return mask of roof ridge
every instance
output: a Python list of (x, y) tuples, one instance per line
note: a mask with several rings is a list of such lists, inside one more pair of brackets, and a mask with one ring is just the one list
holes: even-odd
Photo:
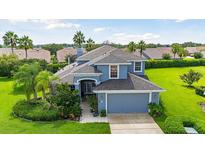
[(87, 53), (82, 55), (83, 56), (81, 56), (76, 59), (81, 58), (90, 54), (94, 52), (99, 49), (103, 48), (104, 47), (109, 45), (104, 45), (102, 46), (88, 52)]

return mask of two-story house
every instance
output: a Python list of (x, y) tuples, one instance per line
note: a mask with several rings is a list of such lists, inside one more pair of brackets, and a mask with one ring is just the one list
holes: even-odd
[(133, 113), (148, 112), (148, 103), (159, 103), (159, 93), (165, 90), (146, 79), (144, 75), (145, 63), (145, 59), (137, 56), (132, 53), (106, 45), (98, 48), (78, 57), (76, 62), (72, 64), (67, 66), (55, 74), (60, 77), (60, 81), (64, 83), (69, 83), (74, 88), (79, 90), (79, 94), (82, 99), (86, 96), (91, 94), (95, 94), (98, 100), (98, 111), (105, 109), (107, 113)]

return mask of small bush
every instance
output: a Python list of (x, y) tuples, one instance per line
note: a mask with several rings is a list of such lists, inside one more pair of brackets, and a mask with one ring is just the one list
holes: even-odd
[(196, 87), (195, 89), (195, 93), (198, 95), (205, 97), (204, 93), (205, 91), (205, 87), (201, 86), (202, 87)]
[(145, 62), (145, 65), (146, 69), (153, 68), (162, 68), (177, 67), (181, 67), (196, 66), (205, 66), (205, 59), (190, 59), (192, 60), (188, 59), (190, 60), (184, 59), (184, 60), (182, 59), (180, 60), (150, 60)]
[(100, 116), (101, 117), (106, 117), (106, 110), (104, 108), (102, 111), (101, 109)]
[(198, 133), (203, 134), (205, 133), (205, 123), (204, 121), (193, 118), (186, 117), (182, 116), (169, 116), (171, 117), (167, 117), (167, 119), (165, 121), (165, 133), (172, 134), (186, 134), (186, 132), (184, 128), (185, 127), (193, 127)]
[(171, 55), (168, 53), (164, 53), (162, 56), (163, 59), (166, 60), (170, 60), (171, 59)]
[(197, 59), (203, 58), (203, 54), (200, 52), (195, 52), (194, 54), (194, 58)]
[(98, 106), (97, 99), (95, 95), (90, 95), (92, 96), (88, 96), (87, 101), (88, 99), (88, 103), (91, 109), (91, 111), (96, 112), (97, 112), (98, 108)]
[(163, 115), (163, 107), (159, 104), (154, 103), (150, 103), (148, 106), (149, 110), (149, 114), (154, 117), (159, 117)]
[(13, 112), (16, 116), (30, 120), (37, 121), (52, 121), (60, 119), (60, 114), (57, 108), (52, 106), (48, 108), (46, 105), (46, 102), (40, 101), (32, 101), (28, 102), (28, 101), (23, 100), (16, 103), (13, 108)]

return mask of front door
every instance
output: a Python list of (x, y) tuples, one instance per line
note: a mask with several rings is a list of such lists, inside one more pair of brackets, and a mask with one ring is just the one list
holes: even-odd
[(93, 88), (96, 86), (95, 81), (89, 80), (84, 80), (86, 81), (81, 81), (81, 96), (84, 97), (87, 95), (92, 95), (93, 93)]

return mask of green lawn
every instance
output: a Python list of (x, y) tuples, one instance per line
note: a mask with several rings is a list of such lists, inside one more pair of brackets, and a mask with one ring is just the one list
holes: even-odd
[[(179, 75), (186, 73), (191, 69), (192, 69), (199, 72), (203, 74), (203, 78), (197, 83), (194, 84), (194, 86), (200, 86), (205, 85), (205, 66), (199, 66), (201, 67), (197, 67), (175, 68), (168, 68), (154, 69), (150, 69), (146, 70), (146, 73), (151, 81), (152, 81), (166, 90), (166, 92), (162, 92), (161, 95), (161, 99), (165, 108), (165, 112), (167, 116), (174, 115), (181, 115), (190, 117), (194, 117), (203, 120), (205, 120), (205, 113), (203, 113), (201, 108), (198, 103), (203, 101), (205, 102), (204, 98), (195, 94), (195, 90), (192, 88), (188, 88), (184, 85), (186, 84), (180, 80)], [(163, 124), (164, 118), (160, 118), (162, 119), (156, 119), (156, 120), (163, 129)]]
[(10, 79), (4, 78), (0, 78), (0, 133), (3, 134), (25, 134), (29, 133), (42, 134), (89, 134), (95, 134), (110, 133), (110, 131), (109, 124), (105, 123), (95, 123), (83, 124), (76, 122), (61, 121), (53, 122), (32, 122), (26, 121), (16, 118), (11, 115), (13, 105), (20, 99), (24, 99), (25, 97), (22, 92), (22, 89), (18, 89), (14, 91), (13, 90), (13, 81)]

